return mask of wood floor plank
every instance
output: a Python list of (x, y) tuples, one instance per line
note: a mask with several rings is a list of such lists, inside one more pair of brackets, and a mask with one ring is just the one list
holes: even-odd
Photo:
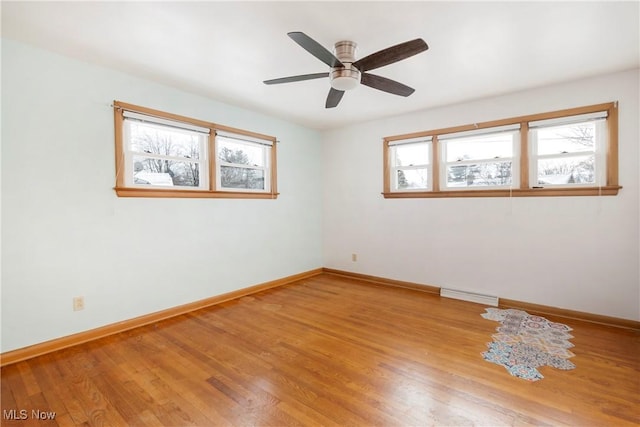
[[(543, 381), (529, 382), (509, 375), (503, 367), (484, 361), (481, 355), (499, 323), (481, 318), (484, 306), (408, 289), (389, 287), (324, 273), (314, 277), (153, 324), (2, 368), (2, 409), (55, 411), (58, 417), (50, 425), (213, 426), (257, 425), (262, 426), (405, 426), (410, 425), (629, 426), (640, 425), (640, 336), (637, 332), (581, 322), (548, 318), (571, 326), (575, 369), (566, 372), (542, 366)], [(3, 418), (2, 425), (45, 425), (34, 420), (12, 421)]]
[(61, 403), (65, 407), (59, 409), (63, 421), (67, 413), (71, 421), (76, 425), (84, 425), (88, 422), (88, 418), (84, 410), (83, 405), (74, 394), (68, 385), (69, 377), (64, 375), (62, 371), (63, 365), (62, 361), (70, 351), (62, 351), (60, 352), (44, 355), (37, 359), (39, 363), (31, 363), (31, 361), (27, 361), (31, 367), (33, 372), (37, 374), (37, 378), (44, 393), (48, 396), (52, 396), (51, 400), (52, 402), (51, 410), (58, 412), (58, 404)]

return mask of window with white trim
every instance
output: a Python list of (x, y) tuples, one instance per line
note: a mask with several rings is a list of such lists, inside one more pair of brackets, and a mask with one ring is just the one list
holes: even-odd
[(531, 174), (530, 181), (537, 186), (569, 187), (576, 186), (602, 185), (606, 176), (606, 163), (604, 158), (607, 136), (606, 120), (607, 116), (605, 111), (596, 113), (545, 120), (530, 123), (531, 160)]
[(269, 191), (270, 156), (273, 143), (271, 141), (252, 138), (237, 134), (217, 131), (215, 137), (217, 162), (216, 179), (216, 189), (221, 190), (252, 191), (250, 192)]
[(385, 198), (441, 197), (491, 197), (616, 195), (621, 188), (618, 181), (618, 102), (600, 104), (500, 120), (382, 138), (384, 169), (383, 194)]
[(431, 137), (426, 138), (412, 139), (395, 141), (390, 144), (392, 191), (427, 191), (431, 189), (431, 181), (430, 177), (431, 173)]
[(518, 163), (513, 160), (517, 158), (518, 144), (519, 140), (517, 131), (521, 126), (517, 125), (448, 134), (438, 137), (441, 145), (442, 159), (441, 178), (442, 188), (449, 190), (495, 188), (511, 188), (518, 185)]
[(207, 152), (206, 146), (209, 133), (209, 129), (128, 111), (124, 111), (124, 139), (126, 143), (124, 147), (124, 182), (127, 187), (149, 187), (164, 188), (179, 187), (183, 189), (208, 189)]
[(115, 101), (114, 106), (116, 146), (116, 194), (126, 197), (215, 197), (238, 198), (276, 198), (276, 153), (275, 138), (269, 136), (164, 112)]

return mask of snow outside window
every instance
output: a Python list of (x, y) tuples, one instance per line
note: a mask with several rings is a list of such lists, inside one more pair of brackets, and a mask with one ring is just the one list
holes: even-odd
[(432, 185), (430, 177), (431, 173), (431, 150), (432, 146), (431, 137), (415, 140), (400, 140), (389, 143), (390, 149), (391, 177), (391, 187), (392, 191), (431, 191)]
[(125, 112), (124, 119), (124, 151), (125, 185), (132, 187), (150, 187), (190, 189), (208, 189), (207, 175), (206, 145), (209, 130), (204, 128), (200, 129), (185, 123), (175, 122), (135, 113)]
[(493, 129), (489, 128), (476, 132), (465, 132), (456, 134), (442, 135), (439, 139), (442, 155), (440, 180), (442, 189), (450, 190), (465, 189), (510, 188), (518, 185), (518, 168), (517, 153), (518, 132), (513, 125), (502, 129)]
[(621, 188), (618, 175), (618, 102), (610, 102), (490, 121), (384, 137), (383, 141), (384, 153), (383, 198), (490, 197), (610, 196), (616, 196)]
[(605, 149), (606, 145), (606, 112), (587, 115), (563, 118), (565, 120), (553, 120), (537, 122), (531, 124), (530, 138), (531, 142), (531, 175), (530, 180), (533, 185), (539, 187), (555, 187), (598, 186), (603, 185), (606, 175)]

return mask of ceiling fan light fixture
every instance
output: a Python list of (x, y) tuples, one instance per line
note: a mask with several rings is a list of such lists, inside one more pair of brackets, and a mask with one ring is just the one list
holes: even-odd
[(341, 61), (344, 66), (332, 68), (330, 75), (330, 84), (333, 89), (342, 91), (346, 91), (354, 89), (359, 85), (361, 76), (360, 71), (352, 65), (355, 60), (355, 53), (357, 45), (354, 41), (342, 40), (334, 44), (334, 52), (336, 57)]
[(338, 68), (331, 71), (330, 77), (330, 81), (331, 87), (337, 90), (344, 91), (352, 90), (358, 86), (360, 82), (360, 78), (361, 74), (357, 69), (351, 69), (346, 67), (344, 68)]

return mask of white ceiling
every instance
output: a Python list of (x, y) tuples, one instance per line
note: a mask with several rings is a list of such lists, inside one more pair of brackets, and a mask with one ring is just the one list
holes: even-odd
[[(271, 2), (2, 2), (2, 36), (28, 43), (86, 61), (99, 64), (238, 106), (262, 112), (318, 129), (325, 129), (488, 96), (640, 66), (639, 2), (629, 2)], [(378, 69), (374, 73), (402, 82), (417, 90), (412, 96), (403, 98), (362, 86), (346, 93), (337, 109), (325, 109), (324, 104), (329, 88), (328, 78), (280, 85), (265, 86), (262, 80), (294, 75), (329, 71), (327, 67), (286, 36), (289, 31), (302, 31), (330, 50), (336, 41), (347, 39), (358, 43), (357, 58), (414, 38), (423, 38), (431, 49), (409, 59)]]

